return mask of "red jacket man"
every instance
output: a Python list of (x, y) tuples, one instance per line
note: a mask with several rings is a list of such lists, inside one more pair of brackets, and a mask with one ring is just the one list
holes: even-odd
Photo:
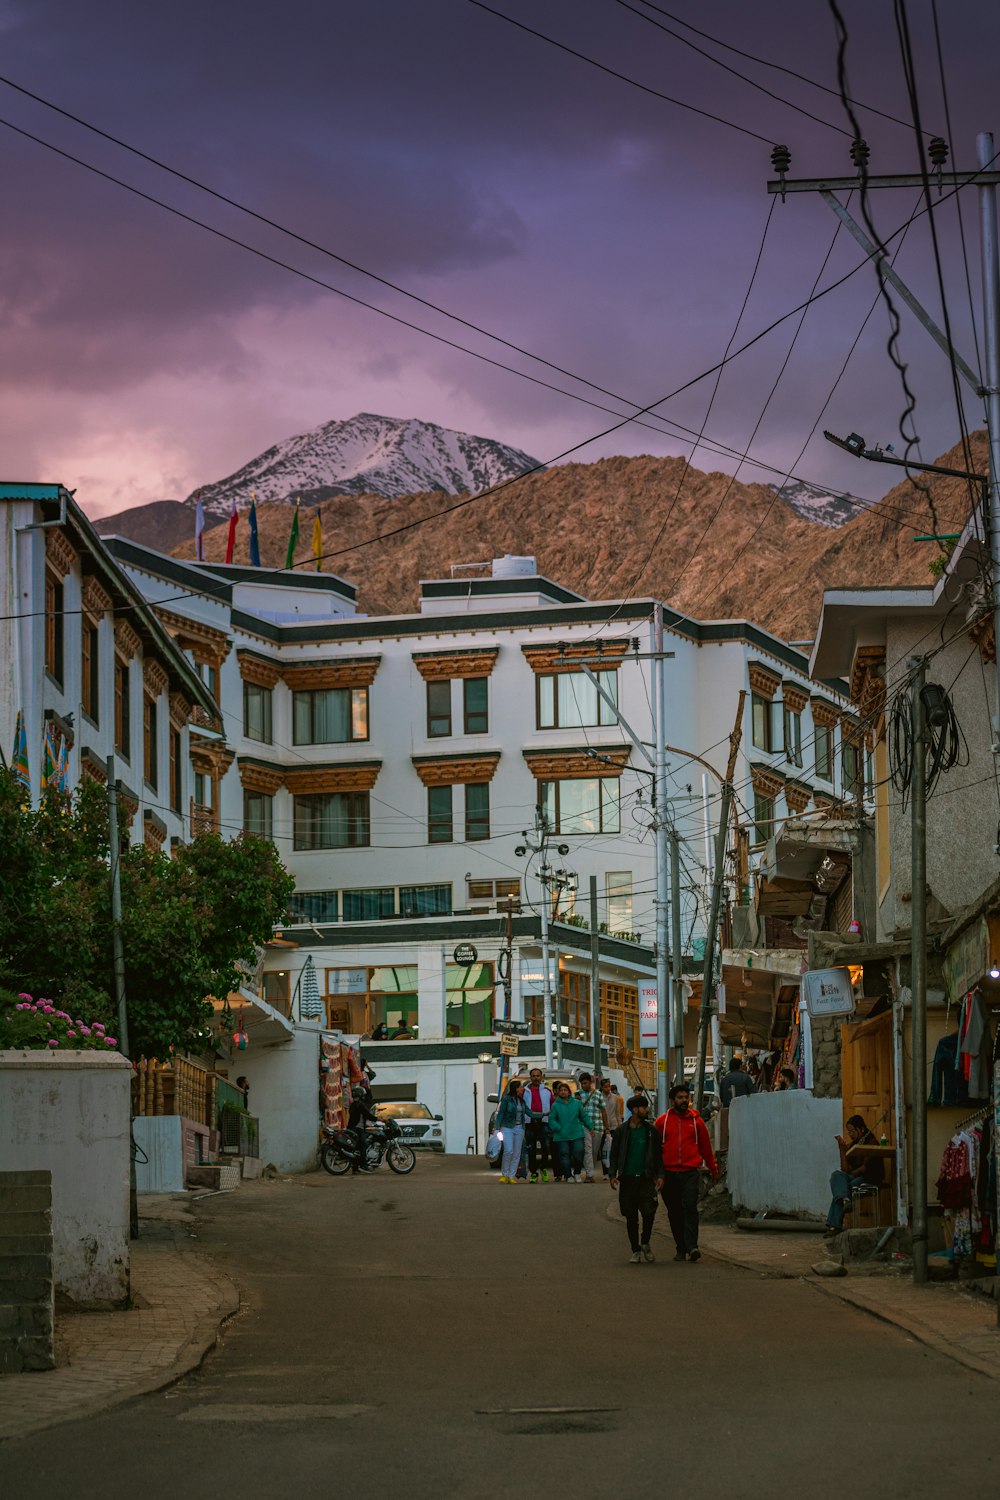
[(685, 1084), (676, 1084), (669, 1092), (671, 1108), (655, 1121), (654, 1128), (661, 1142), (662, 1172), (656, 1183), (666, 1207), (676, 1249), (674, 1260), (696, 1262), (702, 1257), (698, 1245), (699, 1219), (698, 1212), (699, 1172), (703, 1163), (715, 1181), (718, 1170), (708, 1131), (700, 1116), (691, 1108), (689, 1087)]

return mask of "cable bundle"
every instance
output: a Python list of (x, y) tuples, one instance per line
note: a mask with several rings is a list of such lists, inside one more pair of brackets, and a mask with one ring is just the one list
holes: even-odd
[[(967, 742), (954, 712), (948, 692), (938, 684), (928, 683), (921, 690), (927, 745), (925, 789), (927, 797), (932, 795), (942, 774), (958, 766), (969, 765), (969, 752)], [(905, 808), (909, 796), (912, 778), (914, 732), (911, 694), (904, 693), (897, 696), (890, 717), (888, 740), (890, 776)]]

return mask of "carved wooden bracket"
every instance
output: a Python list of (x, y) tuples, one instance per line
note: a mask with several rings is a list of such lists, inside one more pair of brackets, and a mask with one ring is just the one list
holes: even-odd
[(169, 680), (166, 672), (159, 662), (150, 658), (145, 658), (143, 665), (144, 683), (147, 691), (156, 699), (167, 689)]
[(373, 788), (381, 769), (381, 760), (334, 765), (288, 768), (285, 773), (285, 786), (295, 795), (303, 795), (347, 791), (365, 791)]
[(56, 527), (45, 531), (45, 544), (46, 558), (53, 568), (63, 576), (69, 573), (78, 559), (77, 553), (64, 533)]
[(373, 682), (381, 662), (381, 657), (367, 657), (282, 664), (281, 674), (288, 687), (295, 691), (304, 691), (334, 688), (359, 688), (368, 686)]
[(782, 696), (785, 706), (795, 713), (802, 713), (809, 700), (809, 693), (807, 689), (796, 683), (784, 679), (782, 686)]
[(428, 681), (445, 679), (490, 676), (498, 657), (499, 647), (485, 650), (460, 650), (448, 652), (434, 652), (414, 653), (412, 658), (421, 677)]
[(239, 772), (243, 789), (253, 792), (258, 792), (268, 795), (274, 795), (284, 783), (285, 773), (284, 767), (265, 764), (239, 759)]
[(413, 764), (423, 785), (428, 787), (435, 786), (487, 783), (493, 779), (500, 757), (500, 752), (468, 755), (413, 757)]
[(115, 646), (117, 651), (127, 662), (141, 655), (141, 641), (139, 635), (130, 622), (119, 616), (114, 623)]
[(629, 649), (629, 640), (575, 643), (556, 643), (534, 646), (522, 646), (522, 653), (526, 662), (534, 673), (546, 675), (580, 671), (580, 661), (585, 660), (594, 671), (618, 668)]
[(812, 788), (804, 783), (789, 779), (784, 784), (785, 798), (790, 811), (797, 814), (802, 813), (807, 806), (812, 796)]
[(770, 799), (777, 798), (785, 784), (785, 778), (783, 774), (770, 766), (759, 763), (752, 763), (750, 769), (752, 786), (755, 793)]
[(533, 776), (538, 780), (587, 779), (598, 777), (619, 777), (629, 761), (630, 747), (603, 747), (599, 749), (600, 760), (589, 756), (586, 749), (560, 750), (526, 750), (522, 752), (526, 763)]
[(753, 691), (765, 697), (773, 698), (777, 694), (782, 682), (780, 673), (759, 662), (750, 662), (748, 668), (750, 685)]
[(192, 705), (180, 692), (174, 692), (169, 699), (169, 713), (171, 725), (176, 729), (180, 729), (191, 719)]
[(812, 718), (815, 724), (833, 729), (837, 726), (840, 716), (840, 709), (829, 700), (813, 695), (811, 699)]
[(174, 637), (181, 648), (190, 651), (197, 663), (218, 666), (226, 659), (232, 645), (231, 639), (225, 631), (161, 606), (155, 606), (155, 612)]
[(269, 689), (274, 687), (281, 677), (281, 664), (244, 649), (238, 649), (237, 656), (241, 678), (245, 681)]
[(82, 593), (82, 603), (83, 609), (92, 615), (99, 617), (111, 609), (112, 605), (112, 598), (98, 580), (93, 575), (89, 575), (83, 580)]

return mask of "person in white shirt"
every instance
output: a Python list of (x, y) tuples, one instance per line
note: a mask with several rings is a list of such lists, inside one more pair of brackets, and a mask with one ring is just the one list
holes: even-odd
[(552, 1152), (549, 1125), (549, 1115), (553, 1099), (553, 1092), (544, 1082), (544, 1076), (541, 1068), (531, 1068), (528, 1085), (524, 1092), (524, 1098), (529, 1114), (527, 1129), (528, 1165), (530, 1183), (547, 1182)]

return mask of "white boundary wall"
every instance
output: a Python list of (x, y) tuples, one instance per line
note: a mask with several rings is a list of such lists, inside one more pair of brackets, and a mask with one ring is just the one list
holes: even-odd
[(806, 1090), (789, 1090), (734, 1099), (729, 1111), (729, 1144), (726, 1182), (734, 1205), (759, 1213), (766, 1209), (825, 1216), (830, 1204), (829, 1175), (840, 1166), (835, 1136), (842, 1132), (842, 1104), (840, 1099), (817, 1099)]

